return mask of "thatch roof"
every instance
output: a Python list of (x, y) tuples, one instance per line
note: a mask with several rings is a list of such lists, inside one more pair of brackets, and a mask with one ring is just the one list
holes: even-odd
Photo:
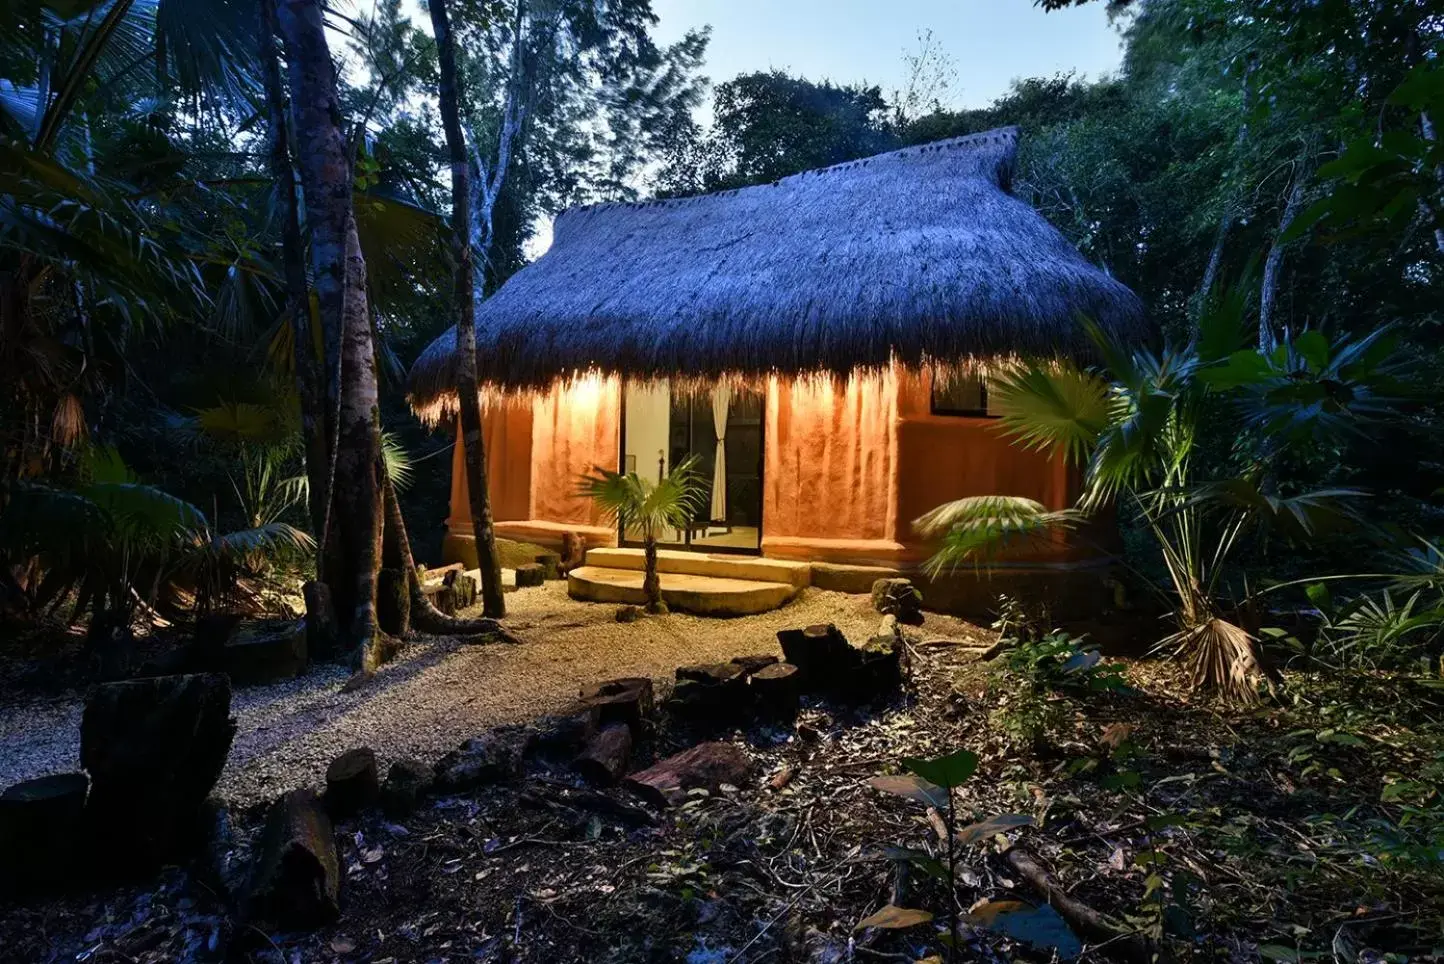
[[(478, 375), (481, 383), (514, 388), (542, 387), (558, 377), (593, 369), (638, 377), (744, 375), (882, 368), (894, 360), (915, 364), (1026, 354), (1054, 356), (1087, 350), (1076, 317), (1083, 313), (1125, 338), (1143, 333), (1141, 305), (1132, 292), (1087, 262), (1031, 207), (1007, 193), (1016, 153), (1017, 128), (1006, 128), (882, 154), (756, 186), (684, 199), (594, 205), (566, 211), (556, 219), (551, 250), (506, 282), (476, 313)], [(410, 372), (413, 405), (433, 412), (453, 394), (453, 331), (429, 345)]]

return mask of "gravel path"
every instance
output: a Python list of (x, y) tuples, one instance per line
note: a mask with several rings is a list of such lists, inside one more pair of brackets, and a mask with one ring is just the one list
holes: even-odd
[[(236, 690), (232, 701), (239, 729), (217, 792), (235, 804), (250, 805), (297, 785), (321, 786), (328, 761), (346, 749), (367, 744), (385, 761), (412, 755), (431, 760), (489, 726), (528, 719), (566, 705), (585, 684), (612, 677), (648, 676), (669, 682), (677, 665), (724, 661), (740, 654), (780, 653), (774, 636), (778, 629), (834, 621), (851, 638), (866, 638), (879, 622), (868, 597), (807, 589), (783, 609), (755, 616), (722, 619), (673, 614), (618, 625), (614, 607), (569, 600), (563, 581), (508, 594), (508, 628), (523, 641), (521, 645), (464, 646), (446, 638), (430, 638), (410, 646), (369, 685), (356, 693), (339, 692), (349, 673), (342, 667), (324, 666), (286, 683)], [(81, 697), (0, 707), (0, 787), (34, 776), (77, 767)], [(951, 636), (980, 632), (962, 621), (928, 614), (924, 635)]]

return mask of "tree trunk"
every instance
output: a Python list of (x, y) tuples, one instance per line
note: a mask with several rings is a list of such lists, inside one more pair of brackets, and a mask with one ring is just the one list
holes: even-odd
[(380, 450), (378, 391), (366, 286), (366, 271), (354, 219), (350, 165), (343, 135), (335, 69), (326, 40), (320, 0), (281, 0), (277, 18), (286, 49), (290, 78), (292, 115), (297, 138), (296, 157), (302, 176), (315, 284), (329, 354), (336, 344), (341, 378), (327, 390), (335, 400), (336, 423), (331, 462), (331, 502), (320, 539), (324, 552), (334, 531), (336, 552), (328, 566), (327, 581), (333, 593), (342, 636), (363, 668), (370, 668), (377, 635), (375, 614), (376, 576), (380, 561), (382, 464)]
[(459, 619), (441, 613), (423, 592), (409, 543), (409, 538), (393, 485), (389, 478), (383, 478), (383, 495), (387, 541), (393, 544), (396, 555), (395, 566), (403, 571), (410, 593), (410, 612), (411, 626), (426, 632), (450, 635), (464, 634), (493, 636), (502, 641), (515, 641), (493, 618)]
[(474, 276), (470, 238), (470, 183), (466, 147), (461, 127), (457, 88), (454, 38), (450, 28), (446, 0), (431, 0), (429, 5), (437, 47), (440, 74), (439, 95), (440, 110), (448, 146), (452, 188), (452, 230), (453, 234), (456, 383), (471, 518), (480, 574), (484, 616), (501, 619), (506, 613), (489, 496), (481, 409), (477, 389), (474, 318), (475, 307)]
[(1260, 298), (1259, 329), (1259, 349), (1266, 353), (1272, 351), (1277, 343), (1273, 323), (1273, 309), (1276, 299), (1285, 246), (1279, 239), (1285, 234), (1303, 206), (1310, 175), (1308, 166), (1312, 155), (1312, 143), (1305, 146), (1298, 161), (1293, 184), (1273, 243), (1270, 248), (1265, 261)]
[(646, 607), (649, 612), (660, 612), (663, 605), (658, 567), (658, 549), (655, 537), (649, 536), (644, 540), (644, 572), (643, 589), (646, 600)]
[(293, 356), (301, 415), (301, 426), (309, 491), (308, 500), (313, 535), (318, 541), (317, 576), (324, 579), (324, 552), (319, 552), (329, 499), (330, 469), (329, 436), (323, 400), (324, 391), (314, 350), (309, 293), (305, 271), (305, 257), (285, 115), (285, 97), (275, 39), (278, 30), (275, 0), (261, 0), (261, 51), (270, 133), (270, 172), (281, 203), (282, 219), (282, 255), (293, 344)]

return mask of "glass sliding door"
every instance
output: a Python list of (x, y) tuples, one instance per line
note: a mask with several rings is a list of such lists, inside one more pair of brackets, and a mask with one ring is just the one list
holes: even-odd
[[(760, 550), (764, 395), (760, 392), (728, 385), (684, 389), (666, 380), (649, 383), (626, 383), (624, 394), (622, 468), (655, 481), (692, 455), (708, 489), (704, 504), (687, 526), (664, 534), (665, 544), (708, 551), (756, 553)], [(623, 532), (622, 541), (634, 543), (640, 540), (640, 532)]]

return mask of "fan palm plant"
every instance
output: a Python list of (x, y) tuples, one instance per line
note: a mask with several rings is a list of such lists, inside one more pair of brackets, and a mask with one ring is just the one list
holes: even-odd
[[(1226, 617), (1222, 578), (1248, 533), (1276, 533), (1297, 541), (1312, 539), (1334, 523), (1354, 519), (1351, 502), (1363, 493), (1339, 488), (1280, 495), (1272, 476), (1282, 451), (1352, 430), (1383, 409), (1397, 389), (1391, 341), (1383, 331), (1358, 339), (1328, 337), (1310, 330), (1266, 353), (1245, 345), (1244, 298), (1228, 296), (1201, 323), (1198, 335), (1183, 347), (1123, 350), (1089, 323), (1107, 374), (1063, 362), (1025, 363), (997, 374), (990, 384), (990, 399), (1001, 414), (999, 429), (1025, 448), (1055, 453), (1084, 467), (1084, 488), (1076, 507), (1055, 512), (1032, 500), (999, 496), (965, 499), (939, 507), (914, 523), (921, 532), (940, 536), (941, 546), (929, 565), (934, 574), (966, 562), (986, 561), (1004, 543), (1049, 536), (1118, 501), (1132, 508), (1161, 556), (1168, 582), (1156, 588), (1172, 603), (1178, 629), (1159, 643), (1190, 665), (1196, 684), (1241, 701), (1256, 699), (1262, 667), (1252, 635)], [(1205, 416), (1222, 405), (1246, 428), (1235, 449), (1239, 467), (1230, 473), (1228, 460), (1205, 463), (1197, 442)]]
[(679, 529), (687, 525), (706, 504), (709, 488), (697, 468), (698, 458), (693, 454), (674, 466), (666, 476), (655, 483), (633, 472), (619, 473), (594, 466), (593, 474), (582, 477), (581, 494), (593, 501), (606, 518), (619, 524), (623, 531), (639, 531), (642, 537), (644, 548), (644, 575), (643, 588), (648, 612), (665, 612), (657, 566), (658, 539), (667, 528)]

